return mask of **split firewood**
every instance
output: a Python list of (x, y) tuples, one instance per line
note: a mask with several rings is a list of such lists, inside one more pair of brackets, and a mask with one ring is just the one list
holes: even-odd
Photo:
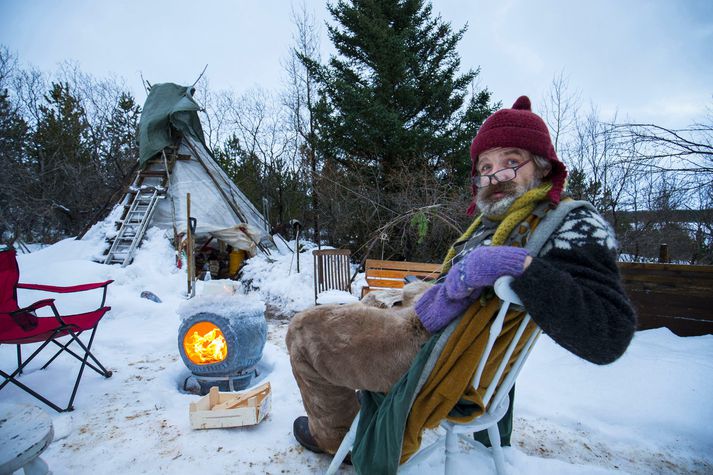
[(219, 390), (217, 386), (212, 386), (209, 391), (209, 407), (213, 407), (218, 404), (219, 404), (220, 400)]
[(219, 404), (213, 405), (211, 400), (211, 410), (223, 410), (232, 409), (240, 405), (244, 405), (256, 407), (257, 405), (257, 396), (268, 393), (271, 387), (268, 382), (266, 386), (264, 385), (249, 391), (245, 393), (239, 394), (232, 398)]

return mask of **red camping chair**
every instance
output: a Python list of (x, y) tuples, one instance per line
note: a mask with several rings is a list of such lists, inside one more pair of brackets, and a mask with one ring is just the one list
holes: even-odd
[[(19, 270), (14, 249), (0, 251), (0, 344), (17, 344), (18, 368), (10, 374), (0, 370), (0, 375), (5, 379), (0, 386), (0, 390), (11, 382), (59, 412), (69, 411), (73, 410), (73, 403), (85, 366), (89, 367), (107, 379), (113, 373), (105, 369), (90, 351), (96, 330), (99, 321), (111, 307), (104, 306), (108, 286), (112, 281), (63, 287), (46, 285), (18, 283), (19, 277)], [(32, 360), (51, 343), (60, 348), (42, 367), (43, 370), (64, 351), (81, 362), (72, 393), (67, 406), (63, 409), (21, 382), (17, 378)], [(17, 289), (37, 290), (58, 293), (67, 293), (91, 290), (104, 288), (101, 305), (94, 311), (72, 315), (60, 315), (54, 304), (54, 299), (43, 299), (23, 308), (19, 307), (17, 301)], [(42, 343), (26, 361), (22, 362), (21, 345), (30, 343)], [(36, 315), (36, 310), (44, 307), (50, 307), (55, 316), (41, 317)], [(78, 338), (81, 332), (92, 330), (87, 345)], [(69, 346), (76, 342), (79, 347), (76, 352)], [(58, 339), (69, 336), (69, 341), (63, 342)]]

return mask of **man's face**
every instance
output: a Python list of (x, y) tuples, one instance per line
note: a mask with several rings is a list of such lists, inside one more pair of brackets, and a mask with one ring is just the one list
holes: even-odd
[(530, 152), (517, 148), (492, 148), (480, 154), (476, 168), (479, 175), (491, 175), (503, 169), (516, 167), (530, 160), (517, 170), (515, 179), (500, 183), (493, 179), (491, 185), (479, 188), (476, 196), (478, 207), (486, 216), (495, 216), (504, 214), (516, 199), (529, 190), (540, 185), (540, 177)]

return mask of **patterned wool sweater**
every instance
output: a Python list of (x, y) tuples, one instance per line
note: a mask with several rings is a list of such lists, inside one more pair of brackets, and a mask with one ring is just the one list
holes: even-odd
[(597, 364), (610, 364), (624, 353), (632, 338), (636, 327), (635, 313), (623, 289), (616, 261), (616, 244), (613, 232), (607, 222), (595, 212), (587, 208), (577, 208), (569, 213), (560, 227), (551, 237), (523, 274), (514, 280), (512, 287), (542, 330), (561, 346), (584, 359)]

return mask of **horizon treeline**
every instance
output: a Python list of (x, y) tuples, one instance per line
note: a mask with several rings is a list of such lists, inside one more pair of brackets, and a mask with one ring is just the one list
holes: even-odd
[[(279, 92), (254, 89), (242, 92), (213, 90), (204, 76), (196, 83), (196, 98), (206, 109), (200, 114), (207, 142), (219, 164), (279, 232), (291, 237), (291, 220), (299, 220), (308, 238), (330, 246), (349, 248), (357, 259), (372, 258), (438, 262), (472, 219), (465, 212), (471, 202), (469, 145), (485, 117), (505, 105), (493, 100), (497, 85), (479, 86), (479, 70), (462, 69), (456, 47), (466, 31), (440, 19), (427, 1), (391, 1), (381, 2), (344, 1), (328, 6), (332, 18), (327, 31), (335, 53), (323, 61), (316, 22), (305, 8), (294, 12), (293, 45), (283, 65), (287, 82)], [(0, 240), (50, 243), (79, 233), (113, 207), (135, 172), (138, 155), (137, 130), (142, 107), (121, 78), (97, 78), (83, 72), (78, 64), (67, 61), (51, 74), (20, 65), (20, 59), (0, 45)], [(613, 224), (624, 259), (639, 261), (657, 257), (660, 244), (668, 244), (671, 260), (713, 265), (713, 114), (684, 129), (672, 130), (653, 124), (622, 123), (615, 117), (602, 118), (594, 105), (585, 110), (576, 90), (561, 72), (553, 80), (544, 103), (536, 111), (547, 121), (558, 155), (569, 169), (568, 193), (575, 199), (588, 199)]]

